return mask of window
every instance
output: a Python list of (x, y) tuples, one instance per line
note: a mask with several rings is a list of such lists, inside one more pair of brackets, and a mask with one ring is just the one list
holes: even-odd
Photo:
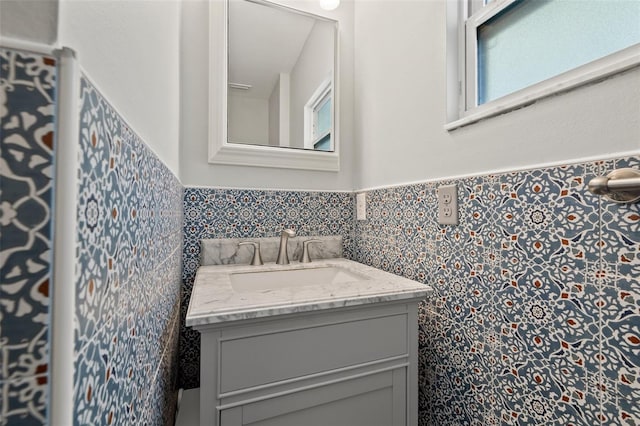
[(313, 148), (317, 150), (323, 150), (325, 151), (330, 150), (331, 142), (331, 100), (330, 91), (324, 96), (313, 110)]
[(449, 103), (456, 103), (455, 108), (449, 107), (449, 122), (446, 128), (451, 129), (522, 106), (533, 101), (640, 65), (640, 0), (462, 0), (452, 1), (448, 4), (457, 6), (448, 11), (448, 25), (457, 27), (448, 29), (448, 49), (458, 52), (448, 52), (448, 74), (456, 76), (455, 84), (449, 83), (449, 91), (458, 91), (455, 95), (449, 94)]
[(304, 120), (305, 124), (305, 149), (311, 149), (319, 151), (333, 151), (332, 132), (332, 99), (331, 80), (327, 79), (318, 87), (305, 106)]

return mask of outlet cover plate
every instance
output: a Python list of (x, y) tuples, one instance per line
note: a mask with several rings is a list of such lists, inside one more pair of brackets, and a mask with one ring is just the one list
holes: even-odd
[(359, 220), (366, 220), (366, 193), (358, 193), (356, 196), (356, 219)]
[(457, 189), (457, 185), (447, 185), (438, 187), (438, 221), (440, 224), (451, 225), (458, 225), (458, 210)]

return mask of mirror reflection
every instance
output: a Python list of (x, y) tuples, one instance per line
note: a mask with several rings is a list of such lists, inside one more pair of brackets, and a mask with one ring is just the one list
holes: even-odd
[(335, 94), (333, 81), (337, 22), (263, 1), (247, 0), (230, 0), (228, 12), (228, 142), (232, 143), (282, 147), (322, 151), (334, 151), (335, 138), (333, 133)]

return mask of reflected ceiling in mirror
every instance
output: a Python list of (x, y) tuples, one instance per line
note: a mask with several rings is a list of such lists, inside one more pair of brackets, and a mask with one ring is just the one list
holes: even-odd
[(302, 149), (329, 152), (334, 152), (336, 145), (334, 128), (336, 96), (334, 81), (337, 22), (266, 1), (246, 0), (230, 0), (228, 4), (228, 63), (227, 94), (227, 131), (228, 143)]

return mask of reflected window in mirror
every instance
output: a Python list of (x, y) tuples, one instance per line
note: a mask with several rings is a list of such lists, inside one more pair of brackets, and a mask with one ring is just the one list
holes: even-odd
[(311, 149), (321, 151), (334, 151), (331, 134), (332, 132), (332, 88), (331, 79), (328, 78), (318, 87), (304, 107), (305, 135), (305, 149)]

